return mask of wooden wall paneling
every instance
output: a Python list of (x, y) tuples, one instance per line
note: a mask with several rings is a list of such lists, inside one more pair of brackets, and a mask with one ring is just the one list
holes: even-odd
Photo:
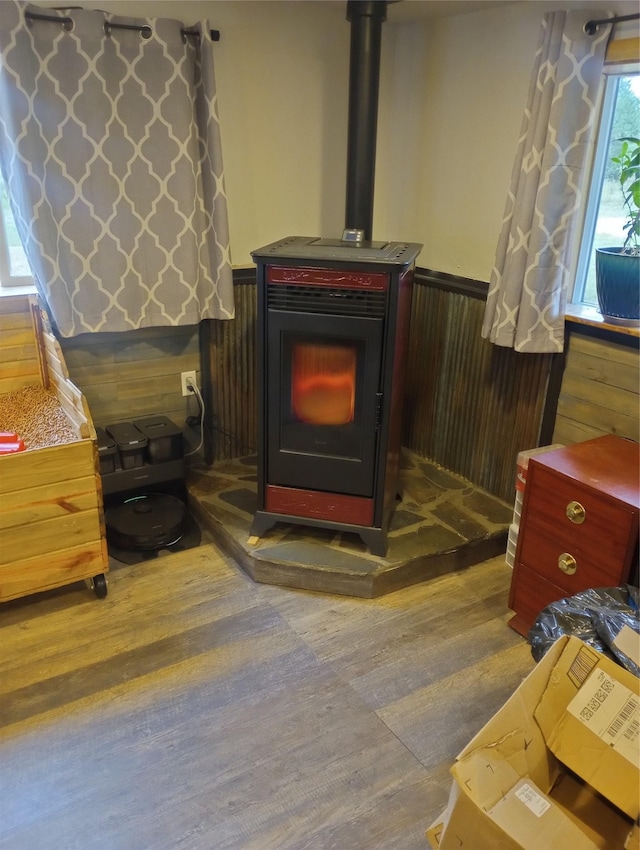
[(625, 344), (606, 342), (577, 333), (571, 336), (570, 349), (570, 354), (573, 360), (579, 364), (581, 372), (587, 379), (600, 384), (622, 389), (637, 395), (640, 390), (639, 375), (639, 362), (638, 342)]
[(212, 465), (214, 458), (214, 447), (211, 412), (213, 408), (213, 390), (211, 369), (212, 327), (213, 320), (203, 320), (199, 325), (198, 341), (201, 371), (201, 392), (204, 409), (204, 415), (202, 421), (202, 436), (203, 442), (202, 457), (206, 465)]
[(538, 445), (552, 355), (524, 355), (491, 344), (480, 336), (484, 305), (484, 292), (481, 287), (457, 287), (454, 280), (448, 287), (440, 275), (434, 278), (428, 272), (417, 275), (412, 313), (406, 395), (404, 444), (414, 452), (429, 458), (505, 500), (512, 501), (517, 452)]
[(553, 441), (567, 445), (610, 433), (636, 440), (640, 438), (640, 357), (638, 349), (638, 339), (631, 336), (592, 332), (586, 329), (570, 330), (566, 365), (561, 387)]
[(60, 341), (71, 378), (85, 395), (95, 423), (101, 425), (159, 414), (167, 416), (180, 427), (184, 427), (187, 416), (198, 413), (196, 401), (184, 398), (181, 393), (180, 372), (200, 369), (197, 325), (183, 328), (157, 328), (114, 334), (88, 334)]
[(443, 336), (436, 333), (433, 326), (438, 327), (443, 317), (438, 313), (443, 300), (434, 298), (434, 291), (426, 287), (415, 285), (413, 293), (412, 315), (409, 341), (405, 393), (404, 432), (406, 445), (415, 447), (415, 451), (421, 455), (421, 446), (432, 444), (435, 415), (435, 395), (437, 384), (437, 377), (442, 357), (442, 348)]
[(207, 332), (210, 340), (209, 364), (212, 387), (212, 407), (210, 419), (212, 432), (212, 454), (215, 461), (253, 454), (256, 449), (257, 418), (256, 347), (257, 295), (255, 283), (255, 270), (248, 270), (248, 274), (241, 277), (235, 287), (235, 318), (231, 321), (211, 321)]
[(538, 446), (552, 358), (551, 354), (520, 354), (511, 349), (490, 345), (490, 367), (484, 382), (482, 397), (482, 414), (486, 437), (480, 444), (484, 452), (482, 480), (482, 486), (490, 492), (510, 500), (513, 494), (517, 456), (520, 451)]

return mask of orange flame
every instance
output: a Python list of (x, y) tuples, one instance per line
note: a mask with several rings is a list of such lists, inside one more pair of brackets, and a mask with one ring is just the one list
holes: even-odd
[(354, 420), (356, 372), (356, 350), (354, 346), (298, 343), (293, 346), (292, 381), (292, 395), (291, 404), (293, 412), (300, 421), (310, 424), (321, 425), (344, 425)]

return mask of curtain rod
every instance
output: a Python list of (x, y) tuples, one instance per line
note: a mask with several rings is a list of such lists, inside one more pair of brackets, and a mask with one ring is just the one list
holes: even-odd
[(630, 14), (632, 15), (619, 16), (601, 20), (589, 20), (584, 26), (584, 30), (586, 34), (591, 35), (595, 34), (599, 25), (604, 24), (614, 24), (620, 22), (640, 19), (640, 14)]
[[(73, 19), (69, 17), (52, 16), (25, 11), (25, 17), (27, 20), (53, 22), (62, 25), (65, 30), (70, 31), (73, 26)], [(140, 25), (116, 23), (105, 21), (103, 25), (106, 35), (112, 29), (116, 29), (131, 30), (140, 32), (143, 38), (147, 39), (152, 36), (152, 28), (148, 25)], [(183, 37), (199, 37), (199, 32), (196, 30), (189, 30), (184, 28), (180, 30)], [(210, 30), (210, 36), (212, 41), (220, 41), (220, 30)]]

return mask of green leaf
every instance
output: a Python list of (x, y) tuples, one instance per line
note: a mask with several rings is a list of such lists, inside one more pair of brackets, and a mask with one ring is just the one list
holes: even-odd
[(625, 249), (631, 244), (638, 246), (640, 234), (640, 138), (628, 136), (616, 140), (622, 144), (618, 156), (611, 157), (611, 161), (618, 167), (617, 177), (622, 193), (624, 205), (628, 213), (627, 219), (623, 226), (623, 231), (626, 235), (624, 242)]

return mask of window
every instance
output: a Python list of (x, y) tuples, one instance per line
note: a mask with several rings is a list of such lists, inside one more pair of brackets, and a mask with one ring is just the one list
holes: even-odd
[(640, 137), (640, 74), (626, 74), (607, 75), (602, 108), (601, 121), (594, 159), (575, 282), (572, 302), (597, 305), (595, 277), (595, 248), (622, 245), (624, 238), (623, 225), (627, 217), (620, 188), (611, 159), (619, 152), (622, 144), (619, 140), (626, 136)]
[(0, 286), (5, 287), (24, 285), (32, 285), (33, 281), (27, 260), (18, 234), (12, 212), (10, 207), (8, 194), (4, 180), (0, 176)]

